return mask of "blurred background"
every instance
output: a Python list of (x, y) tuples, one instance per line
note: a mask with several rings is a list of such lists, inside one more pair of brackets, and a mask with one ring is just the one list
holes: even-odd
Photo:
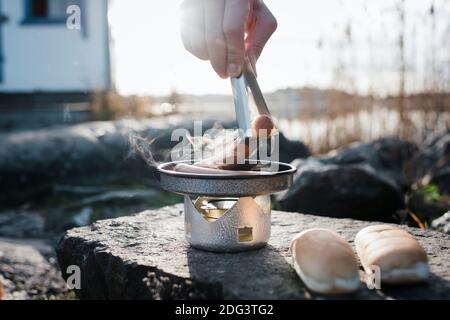
[[(191, 56), (183, 47), (179, 33), (179, 0), (164, 1), (148, 0), (0, 0), (0, 237), (20, 239), (42, 239), (53, 244), (67, 228), (86, 225), (99, 219), (111, 218), (181, 202), (181, 197), (159, 190), (154, 173), (154, 164), (165, 160), (171, 147), (170, 133), (176, 126), (192, 130), (192, 120), (204, 120), (206, 128), (218, 120), (226, 127), (233, 127), (234, 111), (229, 80), (219, 79), (208, 63)], [(299, 170), (296, 179), (296, 188), (274, 198), (274, 208), (328, 216), (393, 222), (450, 232), (450, 215), (444, 216), (450, 206), (450, 0), (323, 0), (309, 1), (265, 0), (278, 21), (278, 29), (268, 43), (257, 65), (259, 82), (282, 134), (280, 156), (282, 161), (295, 163)], [(33, 290), (26, 290), (25, 298), (60, 297), (67, 293), (57, 279), (51, 291), (46, 277), (37, 275)], [(9, 298), (21, 297), (20, 285), (29, 275), (1, 272), (0, 276), (10, 280)], [(51, 247), (44, 255), (49, 262), (54, 255)], [(150, 156), (154, 162), (149, 166), (141, 155)], [(67, 10), (74, 4), (79, 10)]]
[[(431, 131), (442, 130), (448, 123), (450, 60), (450, 2), (443, 0), (417, 1), (413, 0), (365, 1), (315, 1), (297, 2), (268, 0), (267, 4), (279, 21), (279, 27), (267, 46), (258, 64), (259, 80), (274, 113), (280, 120), (279, 124), (288, 137), (310, 143), (314, 152), (327, 151), (350, 141), (375, 138), (387, 134), (401, 134), (421, 142)], [(1, 129), (8, 130), (90, 120), (181, 113), (196, 117), (207, 114), (211, 118), (232, 118), (229, 80), (218, 79), (207, 62), (197, 60), (184, 50), (179, 34), (179, 0), (161, 2), (138, 0), (124, 1), (116, 0), (95, 2), (55, 0), (35, 1), (18, 1), (2, 0), (1, 79), (0, 85), (2, 112)], [(67, 4), (78, 2), (82, 9), (82, 30), (66, 30), (65, 20)], [(42, 114), (57, 104), (65, 112)], [(125, 100), (134, 100), (131, 107)]]

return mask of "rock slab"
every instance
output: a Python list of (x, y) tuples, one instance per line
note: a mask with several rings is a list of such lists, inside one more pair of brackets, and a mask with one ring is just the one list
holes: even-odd
[[(220, 254), (200, 251), (189, 247), (184, 238), (184, 222), (182, 204), (151, 211), (146, 211), (130, 217), (99, 221), (90, 226), (69, 230), (61, 240), (57, 250), (60, 267), (64, 271), (71, 265), (78, 265), (81, 270), (81, 289), (76, 291), (79, 298), (84, 299), (284, 299), (303, 299), (324, 298), (308, 291), (294, 271), (288, 249), (289, 243), (295, 234), (308, 228), (319, 227), (334, 229), (353, 245), (353, 239), (360, 229), (374, 223), (347, 219), (339, 219), (276, 211), (272, 212), (272, 235), (268, 246), (262, 249), (248, 252), (231, 254)], [(436, 232), (404, 227), (414, 235), (423, 246), (428, 254), (432, 275), (426, 284), (402, 287), (384, 287), (380, 290), (369, 290), (363, 284), (358, 292), (343, 298), (362, 299), (450, 299), (450, 236)]]
[(66, 285), (62, 278), (54, 260), (54, 250), (49, 244), (42, 240), (38, 239), (20, 239), (0, 238), (0, 289), (3, 288), (3, 295), (0, 294), (0, 300), (36, 300), (59, 299), (70, 299)]

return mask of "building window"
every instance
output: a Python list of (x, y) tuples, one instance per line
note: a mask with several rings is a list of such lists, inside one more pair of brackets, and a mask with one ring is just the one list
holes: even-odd
[(46, 0), (34, 0), (36, 1), (31, 1), (31, 16), (37, 18), (47, 18), (48, 14), (48, 1)]
[(67, 16), (66, 11), (68, 6), (75, 4), (79, 4), (80, 0), (25, 0), (25, 16), (24, 23), (65, 23)]

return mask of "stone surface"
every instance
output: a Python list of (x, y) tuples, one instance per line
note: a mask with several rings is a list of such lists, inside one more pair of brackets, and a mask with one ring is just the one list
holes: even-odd
[(294, 177), (294, 184), (289, 190), (277, 196), (281, 209), (289, 211), (298, 211), (310, 214), (343, 218), (351, 218), (372, 221), (393, 221), (395, 211), (403, 207), (403, 199), (400, 191), (392, 180), (382, 175), (371, 166), (367, 164), (327, 164), (318, 159), (310, 158), (306, 160), (294, 162), (298, 169)]
[(450, 234), (450, 211), (449, 211), (445, 213), (445, 214), (438, 218), (432, 221), (431, 226), (434, 230), (437, 230), (447, 234)]
[[(325, 298), (310, 293), (304, 286), (293, 269), (288, 248), (291, 239), (299, 232), (308, 228), (319, 227), (334, 229), (353, 245), (354, 236), (362, 228), (373, 223), (347, 219), (336, 219), (293, 213), (274, 211), (272, 217), (272, 235), (268, 246), (262, 249), (248, 252), (232, 254), (220, 254), (200, 251), (189, 247), (184, 239), (182, 205), (178, 205), (151, 211), (146, 211), (135, 216), (99, 221), (90, 226), (69, 230), (61, 241), (57, 250), (59, 263), (62, 269), (74, 264), (80, 265), (82, 277), (81, 290), (76, 291), (79, 297), (85, 299), (214, 299), (229, 298), (252, 299), (300, 299)], [(426, 284), (410, 286), (386, 287), (379, 291), (368, 290), (364, 285), (357, 293), (343, 298), (374, 299), (441, 298), (450, 299), (450, 236), (441, 233), (410, 228), (406, 229), (413, 234), (424, 247), (429, 256), (432, 275)]]
[(4, 238), (0, 238), (0, 282), (3, 288), (3, 300), (10, 300), (49, 299), (66, 299), (70, 297), (65, 283), (61, 277), (54, 258), (54, 249), (42, 240), (20, 240)]

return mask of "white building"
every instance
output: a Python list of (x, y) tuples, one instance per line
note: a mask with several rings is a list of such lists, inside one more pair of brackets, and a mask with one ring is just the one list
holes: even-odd
[[(111, 86), (111, 78), (108, 17), (108, 0), (0, 0), (0, 110), (7, 105), (17, 105), (17, 101), (28, 106), (36, 101), (57, 102), (76, 102), (90, 97), (92, 92), (109, 90)], [(70, 22), (78, 21), (69, 19), (74, 11), (68, 13), (68, 8), (71, 4), (80, 7), (79, 28), (69, 28), (67, 24), (68, 18)]]

